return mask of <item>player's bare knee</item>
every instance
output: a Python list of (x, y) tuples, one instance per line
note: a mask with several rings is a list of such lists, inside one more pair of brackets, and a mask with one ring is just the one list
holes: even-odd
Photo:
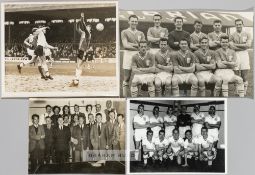
[(167, 78), (165, 84), (166, 87), (171, 87), (172, 82), (171, 78)]
[(161, 86), (161, 80), (159, 78), (155, 78), (155, 86), (156, 88), (160, 88)]
[(172, 84), (172, 86), (178, 86), (178, 79), (175, 77), (173, 77), (171, 82)]
[(240, 76), (236, 76), (236, 80), (237, 84), (243, 84), (243, 80)]

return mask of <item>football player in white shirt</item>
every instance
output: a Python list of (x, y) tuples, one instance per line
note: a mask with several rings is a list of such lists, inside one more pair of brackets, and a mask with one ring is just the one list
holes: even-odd
[(199, 137), (200, 135), (201, 137), (201, 128), (203, 127), (205, 118), (204, 113), (201, 113), (200, 111), (200, 107), (199, 105), (195, 105), (193, 111), (193, 113), (191, 115), (192, 131), (192, 136), (195, 138)]
[(173, 109), (172, 107), (168, 107), (167, 112), (166, 111), (167, 115), (163, 117), (164, 121), (165, 131), (165, 136), (168, 140), (171, 136), (172, 138), (172, 132), (174, 128), (175, 130), (177, 119), (177, 118), (174, 114)]
[(188, 159), (190, 159), (194, 157), (196, 161), (198, 158), (198, 146), (196, 138), (193, 137), (192, 134), (191, 130), (187, 130), (185, 133), (186, 140), (184, 142), (184, 151), (185, 155), (184, 153), (185, 163), (183, 165), (184, 167), (189, 166), (188, 163)]
[(157, 106), (156, 105), (153, 109), (153, 116), (150, 117), (150, 127), (153, 132), (154, 132), (153, 136), (155, 139), (159, 137), (159, 132), (163, 127), (163, 119), (160, 115), (159, 117), (159, 107)]
[(169, 140), (169, 146), (167, 150), (167, 153), (170, 159), (173, 160), (174, 157), (177, 157), (177, 164), (180, 165), (181, 165), (181, 158), (184, 154), (184, 141), (179, 135), (179, 131), (178, 129), (174, 129), (173, 131), (173, 135)]
[(153, 131), (150, 129), (149, 128), (146, 134), (146, 138), (142, 140), (143, 153), (144, 165), (144, 169), (147, 165), (148, 161), (149, 157), (150, 159), (151, 157), (154, 162), (155, 146), (155, 142), (153, 138)]
[(216, 150), (213, 146), (213, 138), (209, 135), (208, 134), (208, 129), (205, 127), (204, 126), (201, 130), (201, 134), (202, 134), (197, 141), (198, 145), (199, 153), (200, 156), (199, 157), (200, 161), (208, 161), (208, 166), (210, 166), (212, 165), (212, 161), (216, 158)]
[(155, 139), (155, 146), (156, 150), (155, 159), (158, 160), (158, 159), (160, 160), (160, 164), (164, 163), (161, 161), (166, 161), (167, 157), (168, 157), (166, 151), (169, 145), (169, 143), (168, 139), (165, 138), (165, 132), (164, 130), (160, 130), (159, 133), (159, 137)]
[(146, 138), (146, 135), (147, 129), (150, 125), (149, 121), (149, 117), (146, 115), (144, 115), (144, 105), (140, 104), (138, 107), (138, 114), (134, 116), (133, 121), (134, 130), (135, 148), (135, 159), (138, 160), (140, 144), (142, 140)]
[(205, 125), (208, 130), (208, 135), (212, 137), (213, 137), (214, 147), (217, 148), (217, 146), (219, 138), (219, 130), (221, 125), (221, 121), (219, 116), (215, 114), (216, 110), (215, 106), (210, 106), (209, 111), (209, 115), (205, 117)]

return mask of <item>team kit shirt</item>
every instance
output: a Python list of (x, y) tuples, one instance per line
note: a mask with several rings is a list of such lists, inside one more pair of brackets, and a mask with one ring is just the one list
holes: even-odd
[(173, 56), (173, 65), (175, 66), (190, 67), (195, 63), (196, 59), (195, 55), (191, 52), (192, 51), (187, 50), (186, 53), (182, 53), (181, 51), (176, 52)]
[[(192, 126), (192, 133), (193, 137), (197, 137), (201, 136), (201, 129), (203, 126), (203, 124), (195, 123), (193, 123)], [(191, 116), (192, 119), (197, 120), (202, 120), (200, 119), (204, 120), (205, 118), (204, 113), (198, 113), (200, 114), (192, 113)]]
[[(158, 123), (163, 124), (163, 118), (160, 116), (159, 116), (156, 118), (155, 116), (151, 116), (150, 119), (150, 123)], [(151, 127), (151, 128), (153, 132), (153, 137), (158, 138), (159, 134), (159, 132), (161, 129), (161, 127), (159, 126), (154, 126), (156, 127)]]
[(173, 151), (175, 153), (181, 149), (182, 146), (183, 148), (184, 144), (184, 140), (180, 137), (179, 136), (178, 140), (175, 140), (172, 136), (169, 140), (169, 144), (170, 144)]
[[(151, 149), (154, 150), (154, 151), (149, 151), (149, 153), (148, 153), (150, 158), (151, 157), (152, 157), (154, 153), (155, 150), (155, 141), (152, 137), (152, 140), (150, 141), (146, 138), (142, 140), (142, 145), (146, 147), (147, 149)], [(144, 158), (148, 156), (147, 155), (145, 156), (144, 157)]]
[[(138, 30), (136, 30), (132, 31), (129, 27), (128, 29), (126, 29), (121, 32), (121, 36), (122, 40), (125, 39), (130, 43), (137, 44), (142, 40), (145, 40), (145, 36), (144, 33)], [(126, 47), (125, 49), (127, 50)]]
[[(160, 26), (158, 27), (157, 27), (153, 26), (155, 27), (150, 27), (147, 32), (147, 36), (150, 36), (154, 38), (164, 38), (168, 37), (168, 29)], [(150, 42), (150, 48), (159, 48), (159, 41), (155, 42)]]
[[(209, 124), (216, 124), (221, 121), (220, 117), (218, 115), (214, 115), (214, 116), (209, 115), (205, 117), (205, 122), (207, 122)], [(219, 129), (217, 128), (213, 128), (215, 129), (208, 129), (208, 135), (212, 137), (213, 137), (214, 141), (218, 141), (219, 139)]]
[(143, 58), (139, 53), (138, 53), (133, 56), (132, 61), (132, 67), (142, 68), (146, 68), (153, 67), (154, 65), (154, 55), (149, 52), (147, 52)]
[(201, 32), (198, 33), (194, 31), (190, 36), (191, 42), (193, 44), (199, 44), (200, 43), (199, 40), (204, 37), (208, 37), (207, 36), (205, 33)]
[(168, 41), (169, 45), (172, 49), (177, 51), (178, 50), (180, 49), (179, 44), (175, 45), (174, 42), (178, 42), (179, 43), (181, 39), (185, 39), (189, 41), (187, 42), (190, 43), (190, 33), (183, 30), (179, 31), (175, 30), (171, 32), (170, 32), (168, 37)]
[(157, 147), (158, 145), (160, 149), (162, 149), (167, 148), (169, 144), (169, 140), (165, 138), (162, 140), (161, 140), (158, 138), (156, 138), (155, 140), (155, 144)]
[(171, 56), (169, 55), (171, 55), (169, 50), (165, 51), (167, 52), (163, 54), (160, 50), (155, 54), (155, 62), (156, 66), (158, 64), (165, 66), (171, 65), (172, 63)]
[[(225, 34), (223, 32), (219, 32), (219, 33), (218, 35), (215, 31), (208, 34), (208, 39), (211, 41), (220, 41), (220, 39), (221, 35)], [(222, 46), (219, 45), (215, 47), (211, 47), (212, 50), (216, 50), (220, 48)]]
[[(249, 70), (250, 68), (250, 61), (249, 54), (247, 50), (247, 48), (239, 48), (239, 46), (237, 51), (236, 49), (237, 62), (238, 66), (234, 69), (237, 70)], [(231, 35), (230, 36), (230, 42), (232, 42), (236, 44), (248, 44), (250, 47), (252, 44), (252, 38), (250, 34), (244, 31), (240, 32), (240, 33), (236, 31)]]
[[(138, 129), (135, 129), (134, 133), (135, 135), (135, 139), (136, 141), (140, 141), (145, 138), (146, 138), (146, 134), (147, 130), (146, 128), (142, 128)], [(141, 116), (138, 114), (134, 116), (133, 122), (136, 123), (141, 124), (139, 125), (144, 125), (149, 122), (149, 117), (146, 115)]]
[(203, 64), (210, 64), (215, 63), (215, 52), (212, 50), (208, 49), (204, 52), (202, 49), (198, 49), (198, 50), (194, 52), (195, 55), (197, 59), (196, 58), (196, 63)]
[[(193, 138), (192, 139), (190, 143), (188, 139), (187, 138), (184, 142), (184, 148), (188, 150), (189, 151), (195, 151), (197, 143), (197, 140)], [(191, 158), (189, 157), (194, 155), (194, 152), (188, 152), (188, 158)]]
[[(170, 138), (172, 136), (172, 132), (174, 128), (175, 130), (175, 126), (166, 126), (165, 129), (165, 136), (166, 138)], [(164, 118), (164, 121), (167, 122), (177, 122), (177, 117), (173, 115), (169, 116), (170, 115), (166, 115)]]
[(213, 144), (213, 138), (212, 137), (208, 135), (208, 136), (209, 137), (205, 138), (202, 136), (199, 137), (197, 141), (197, 143), (201, 145), (203, 149), (204, 148), (206, 149), (209, 148), (210, 144)]

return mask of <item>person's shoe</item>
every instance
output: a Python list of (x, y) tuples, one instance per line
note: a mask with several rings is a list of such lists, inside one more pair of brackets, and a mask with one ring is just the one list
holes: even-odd
[(18, 72), (21, 74), (21, 70), (23, 68), (19, 65), (17, 65)]
[(50, 75), (46, 77), (49, 78), (47, 79), (53, 80), (53, 77)]

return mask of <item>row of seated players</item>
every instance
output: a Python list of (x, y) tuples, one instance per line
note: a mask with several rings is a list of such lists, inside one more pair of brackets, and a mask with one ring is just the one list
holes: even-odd
[(191, 91), (190, 96), (206, 96), (206, 84), (215, 84), (213, 96), (222, 96), (227, 97), (229, 92), (228, 87), (228, 83), (234, 83), (238, 96), (243, 97), (246, 95), (247, 87), (244, 83), (242, 78), (236, 74), (237, 58), (235, 51), (229, 48), (229, 39), (228, 35), (221, 35), (220, 40), (221, 47), (215, 51), (209, 49), (209, 40), (207, 37), (203, 37), (199, 40), (201, 48), (193, 53), (190, 50), (188, 46), (188, 41), (185, 39), (181, 39), (179, 44), (180, 48), (178, 51), (171, 51), (168, 46), (168, 40), (165, 38), (161, 38), (159, 43), (160, 49), (154, 54), (148, 50), (147, 40), (139, 41), (139, 51), (132, 58), (132, 72), (134, 76), (131, 83), (131, 97), (138, 97), (138, 90), (140, 85), (147, 85), (149, 96), (153, 97), (156, 96), (179, 96), (179, 85), (183, 84), (187, 84), (191, 85)]

